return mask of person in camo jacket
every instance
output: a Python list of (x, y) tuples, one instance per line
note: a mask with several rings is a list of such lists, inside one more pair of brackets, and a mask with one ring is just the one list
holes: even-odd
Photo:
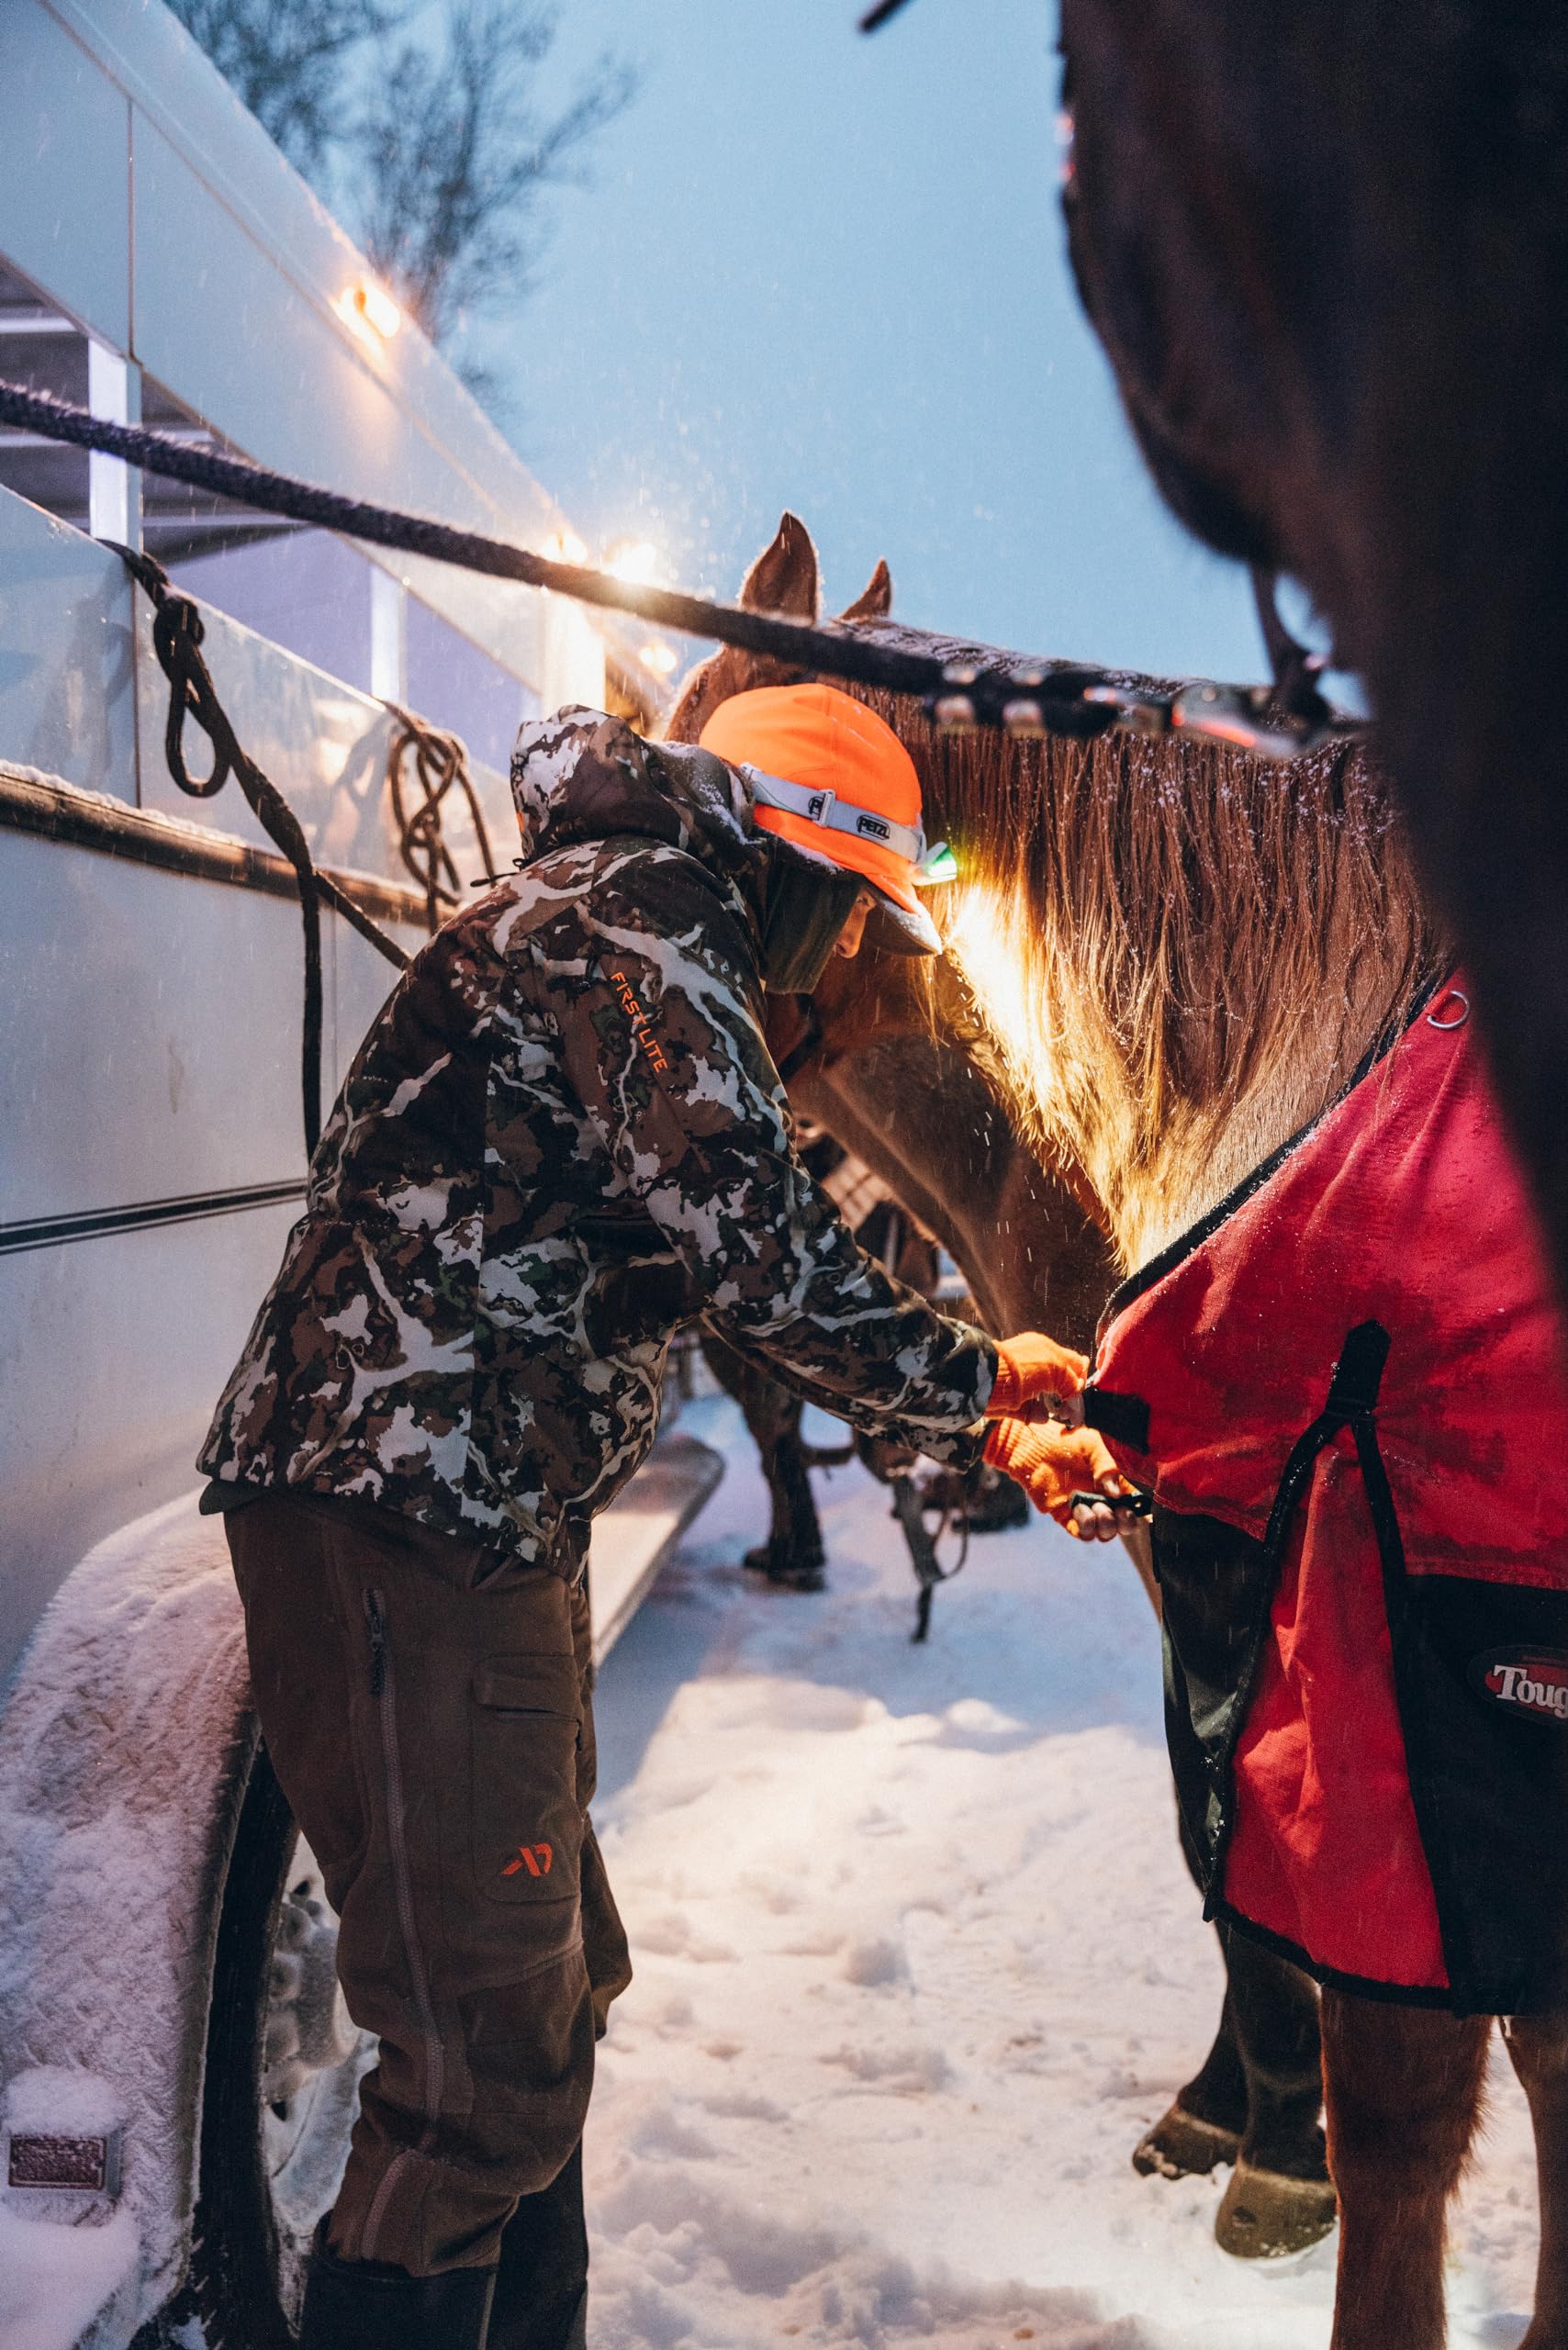
[(618, 720), (577, 710), (521, 730), (511, 772), (524, 852), (516, 873), (444, 924), (402, 979), (355, 1058), (312, 1163), (307, 1204), (203, 1446), (204, 1508), (222, 1510), (244, 1607), (255, 1700), (272, 1760), (340, 1915), (339, 1968), (351, 2015), (378, 2039), (341, 2190), (309, 2259), (300, 2339), (308, 2350), (557, 2350), (583, 2340), (588, 2272), (579, 2157), (597, 2038), (630, 1974), (626, 1944), (587, 1813), (595, 1776), (585, 1562), (590, 1522), (632, 1475), (655, 1438), (668, 1339), (694, 1315), (813, 1401), (874, 1434), (967, 1464), (986, 1436), (1050, 1494), (1111, 1471), (1087, 1430), (1045, 1437), (1018, 1416), (1067, 1410), (1085, 1362), (1034, 1333), (1001, 1346), (901, 1287), (865, 1254), (795, 1157), (785, 1095), (762, 1036), (763, 989), (811, 990), (834, 948), (934, 952), (940, 943), (915, 891), (924, 856), (918, 779), (904, 747), (871, 711), (834, 689), (808, 685), (736, 697), (712, 722), (720, 748), (648, 744)]

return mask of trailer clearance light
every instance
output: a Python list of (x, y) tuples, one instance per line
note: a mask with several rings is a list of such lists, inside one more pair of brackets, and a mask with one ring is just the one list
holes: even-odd
[(334, 306), (338, 315), (357, 332), (368, 332), (382, 341), (390, 341), (399, 331), (402, 322), (402, 314), (398, 307), (382, 287), (371, 281), (362, 281), (343, 292)]
[(659, 564), (657, 551), (650, 542), (626, 539), (615, 542), (606, 551), (604, 561), (606, 569), (614, 576), (630, 584), (652, 584)]

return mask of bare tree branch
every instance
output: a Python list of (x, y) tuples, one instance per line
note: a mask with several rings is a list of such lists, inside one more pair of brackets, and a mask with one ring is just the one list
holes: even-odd
[[(588, 142), (623, 110), (635, 93), (636, 76), (629, 66), (604, 56), (559, 111), (539, 104), (538, 75), (556, 39), (559, 12), (553, 0), (445, 0), (439, 41), (407, 37), (416, 0), (170, 0), (178, 16), (286, 154), (342, 212), (374, 267), (433, 341), (441, 343), (477, 316), (526, 298), (549, 233), (546, 190), (582, 179)], [(463, 369), (474, 389), (493, 389), (480, 368)]]
[(170, 0), (173, 10), (295, 166), (308, 176), (319, 168), (337, 134), (345, 64), (363, 43), (398, 32), (409, 16), (409, 0)]
[(416, 41), (406, 43), (386, 61), (356, 127), (363, 243), (374, 264), (435, 341), (448, 338), (462, 318), (526, 296), (548, 232), (543, 191), (580, 177), (586, 145), (629, 104), (636, 86), (632, 69), (604, 57), (562, 112), (542, 115), (535, 101), (537, 70), (554, 42), (558, 12), (539, 0), (452, 0), (440, 56)]

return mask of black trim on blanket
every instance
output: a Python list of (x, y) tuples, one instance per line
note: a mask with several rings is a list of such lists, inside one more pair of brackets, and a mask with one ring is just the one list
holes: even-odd
[(1240, 1914), (1227, 1902), (1220, 1898), (1205, 1914), (1226, 1923), (1233, 1930), (1294, 1964), (1322, 1986), (1383, 2003), (1428, 2008), (1465, 2014), (1470, 2011), (1460, 2008), (1451, 1986), (1399, 1986), (1327, 1967), (1314, 1960), (1301, 1945)]
[(0, 1256), (226, 1214), (302, 1200), (307, 1191), (306, 1180), (300, 1179), (136, 1203), (104, 1210), (0, 1224)]
[(1193, 1254), (1274, 1176), (1277, 1171), (1394, 1048), (1451, 977), (1450, 972), (1421, 988), (1405, 1011), (1392, 1019), (1374, 1039), (1343, 1087), (1311, 1120), (1294, 1132), (1212, 1209), (1114, 1290), (1101, 1314), (1096, 1333), (1097, 1345), (1114, 1320), (1137, 1299)]

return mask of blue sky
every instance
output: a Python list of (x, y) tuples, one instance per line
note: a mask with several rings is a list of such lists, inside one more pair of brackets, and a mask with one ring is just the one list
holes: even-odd
[(591, 542), (631, 533), (654, 539), (679, 584), (729, 593), (788, 503), (817, 537), (830, 599), (847, 601), (886, 554), (901, 616), (1034, 651), (1227, 677), (1261, 675), (1261, 651), (1244, 579), (1184, 540), (1148, 489), (1103, 363), (1081, 318), (1066, 268), (1057, 200), (1055, 8), (1048, 0), (921, 0), (869, 40), (855, 32), (857, 0), (569, 0), (556, 55), (562, 81), (609, 48), (642, 65), (642, 94), (596, 149), (590, 189), (565, 194), (541, 283), (515, 327), (486, 338), (511, 385), (513, 438)]

